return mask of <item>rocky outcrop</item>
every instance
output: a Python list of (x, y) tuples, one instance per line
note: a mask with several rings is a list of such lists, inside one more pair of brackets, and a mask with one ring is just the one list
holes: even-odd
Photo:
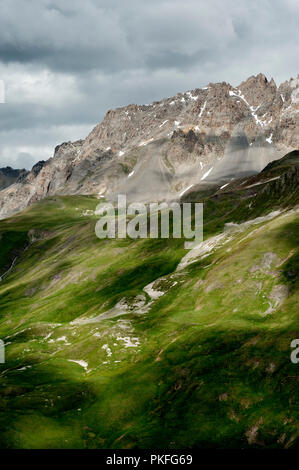
[(248, 78), (236, 88), (225, 82), (215, 84), (211, 83), (206, 87), (190, 91), (147, 105), (132, 105), (108, 111), (103, 121), (95, 127), (85, 140), (64, 143), (56, 147), (54, 156), (45, 162), (39, 162), (25, 178), (0, 192), (0, 218), (6, 217), (49, 195), (58, 194), (97, 194), (112, 197), (115, 192), (124, 191), (137, 200), (151, 198), (155, 200), (177, 196), (189, 186), (203, 180), (209, 180), (226, 182), (236, 177), (258, 173), (270, 162), (299, 147), (299, 76), (284, 83), (277, 87), (273, 79), (269, 80), (262, 74)]
[(21, 182), (29, 172), (27, 170), (23, 169), (19, 170), (20, 169), (14, 169), (8, 166), (4, 168), (0, 168), (0, 190), (4, 189), (12, 184), (16, 182)]
[(39, 174), (45, 163), (46, 162), (42, 160), (42, 161), (37, 162), (32, 168), (31, 171), (34, 175), (35, 177)]

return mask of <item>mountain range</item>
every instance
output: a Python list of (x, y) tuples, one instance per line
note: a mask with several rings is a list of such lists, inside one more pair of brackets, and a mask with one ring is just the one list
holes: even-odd
[[(235, 88), (225, 83), (214, 84), (145, 106), (132, 105), (110, 112), (85, 140), (65, 143), (57, 147), (53, 158), (36, 164), (33, 169), (0, 192), (0, 338), (5, 342), (5, 363), (0, 365), (0, 448), (190, 449), (199, 448), (299, 448), (298, 364), (291, 361), (292, 343), (299, 335), (298, 319), (299, 223), (298, 77), (279, 86), (261, 74), (247, 80)], [(176, 200), (180, 202), (202, 202), (204, 206), (204, 241), (187, 251), (181, 238), (131, 238), (99, 239), (95, 234), (98, 201), (113, 201), (120, 191), (133, 201)]]
[(0, 192), (0, 218), (7, 217), (48, 196), (80, 194), (95, 194), (111, 198), (120, 191), (133, 200), (158, 200), (179, 198), (181, 193), (195, 184), (225, 184), (233, 178), (259, 173), (270, 161), (280, 158), (288, 152), (299, 148), (299, 77), (285, 82), (277, 87), (273, 79), (269, 82), (263, 73), (249, 78), (234, 88), (226, 82), (211, 84), (203, 88), (180, 93), (173, 97), (147, 105), (132, 105), (108, 111), (102, 123), (98, 124), (84, 140), (64, 143), (56, 147), (53, 158), (37, 163), (25, 177)]

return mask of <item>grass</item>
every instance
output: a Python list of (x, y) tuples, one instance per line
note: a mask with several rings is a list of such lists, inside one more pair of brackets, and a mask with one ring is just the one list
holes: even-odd
[[(158, 448), (298, 447), (299, 441), (298, 367), (290, 361), (290, 342), (299, 337), (298, 318), (298, 215), (292, 213), (249, 227), (206, 257), (188, 266), (177, 275), (176, 268), (185, 252), (182, 239), (98, 240), (94, 233), (96, 216), (82, 216), (85, 209), (94, 210), (98, 201), (91, 196), (65, 196), (46, 199), (18, 215), (0, 222), (1, 244), (1, 267), (7, 266), (17, 252), (18, 260), (14, 268), (0, 284), (0, 336), (6, 342), (6, 363), (0, 366), (0, 444), (2, 448)], [(219, 233), (227, 221), (242, 222), (246, 216), (245, 204), (227, 198), (218, 203), (212, 201), (206, 205), (205, 237)], [(129, 303), (142, 294), (150, 302), (142, 288), (162, 276), (164, 295), (153, 302), (146, 314), (130, 308), (121, 315), (91, 323), (73, 322), (81, 319), (94, 318), (112, 308), (124, 298)], [(270, 315), (265, 316), (274, 286), (283, 284), (289, 287), (289, 294)], [(268, 268), (263, 256), (271, 251), (277, 257)], [(257, 204), (248, 218), (259, 216), (263, 211)], [(34, 231), (35, 239), (26, 251), (29, 230)], [(72, 361), (86, 361), (86, 368)]]

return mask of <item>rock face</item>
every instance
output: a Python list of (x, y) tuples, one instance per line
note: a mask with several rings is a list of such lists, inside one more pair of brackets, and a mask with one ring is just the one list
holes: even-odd
[(258, 173), (271, 161), (279, 158), (288, 152), (299, 148), (299, 75), (277, 87), (273, 79), (269, 82), (263, 73), (248, 79), (235, 88), (225, 82), (210, 84), (206, 87), (178, 94), (174, 97), (143, 106), (133, 105), (108, 111), (102, 123), (96, 126), (85, 140), (64, 143), (56, 147), (54, 156), (45, 162), (39, 162), (26, 177), (0, 192), (0, 218), (4, 218), (49, 195), (60, 194), (97, 194), (112, 197), (119, 192), (125, 192), (131, 199), (153, 201), (178, 197), (187, 188), (201, 181), (222, 183), (238, 177)]
[(14, 169), (8, 166), (4, 168), (0, 168), (0, 190), (4, 189), (9, 186), (15, 183), (16, 182), (21, 182), (26, 176), (29, 172), (28, 171), (24, 169), (20, 170), (18, 169)]

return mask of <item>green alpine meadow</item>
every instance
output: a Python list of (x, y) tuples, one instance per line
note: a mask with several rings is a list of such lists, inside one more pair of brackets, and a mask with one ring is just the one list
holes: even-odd
[(5, 362), (0, 364), (0, 448), (103, 449), (299, 448), (299, 364), (292, 360), (292, 340), (299, 338), (298, 280), (299, 198), (298, 186), (299, 152), (295, 151), (267, 165), (259, 174), (233, 179), (221, 189), (217, 184), (194, 187), (181, 196), (180, 202), (204, 202), (204, 241), (196, 248), (185, 250), (184, 239), (130, 239), (100, 239), (95, 235), (97, 195), (51, 195), (0, 221), (0, 336), (5, 346)]

